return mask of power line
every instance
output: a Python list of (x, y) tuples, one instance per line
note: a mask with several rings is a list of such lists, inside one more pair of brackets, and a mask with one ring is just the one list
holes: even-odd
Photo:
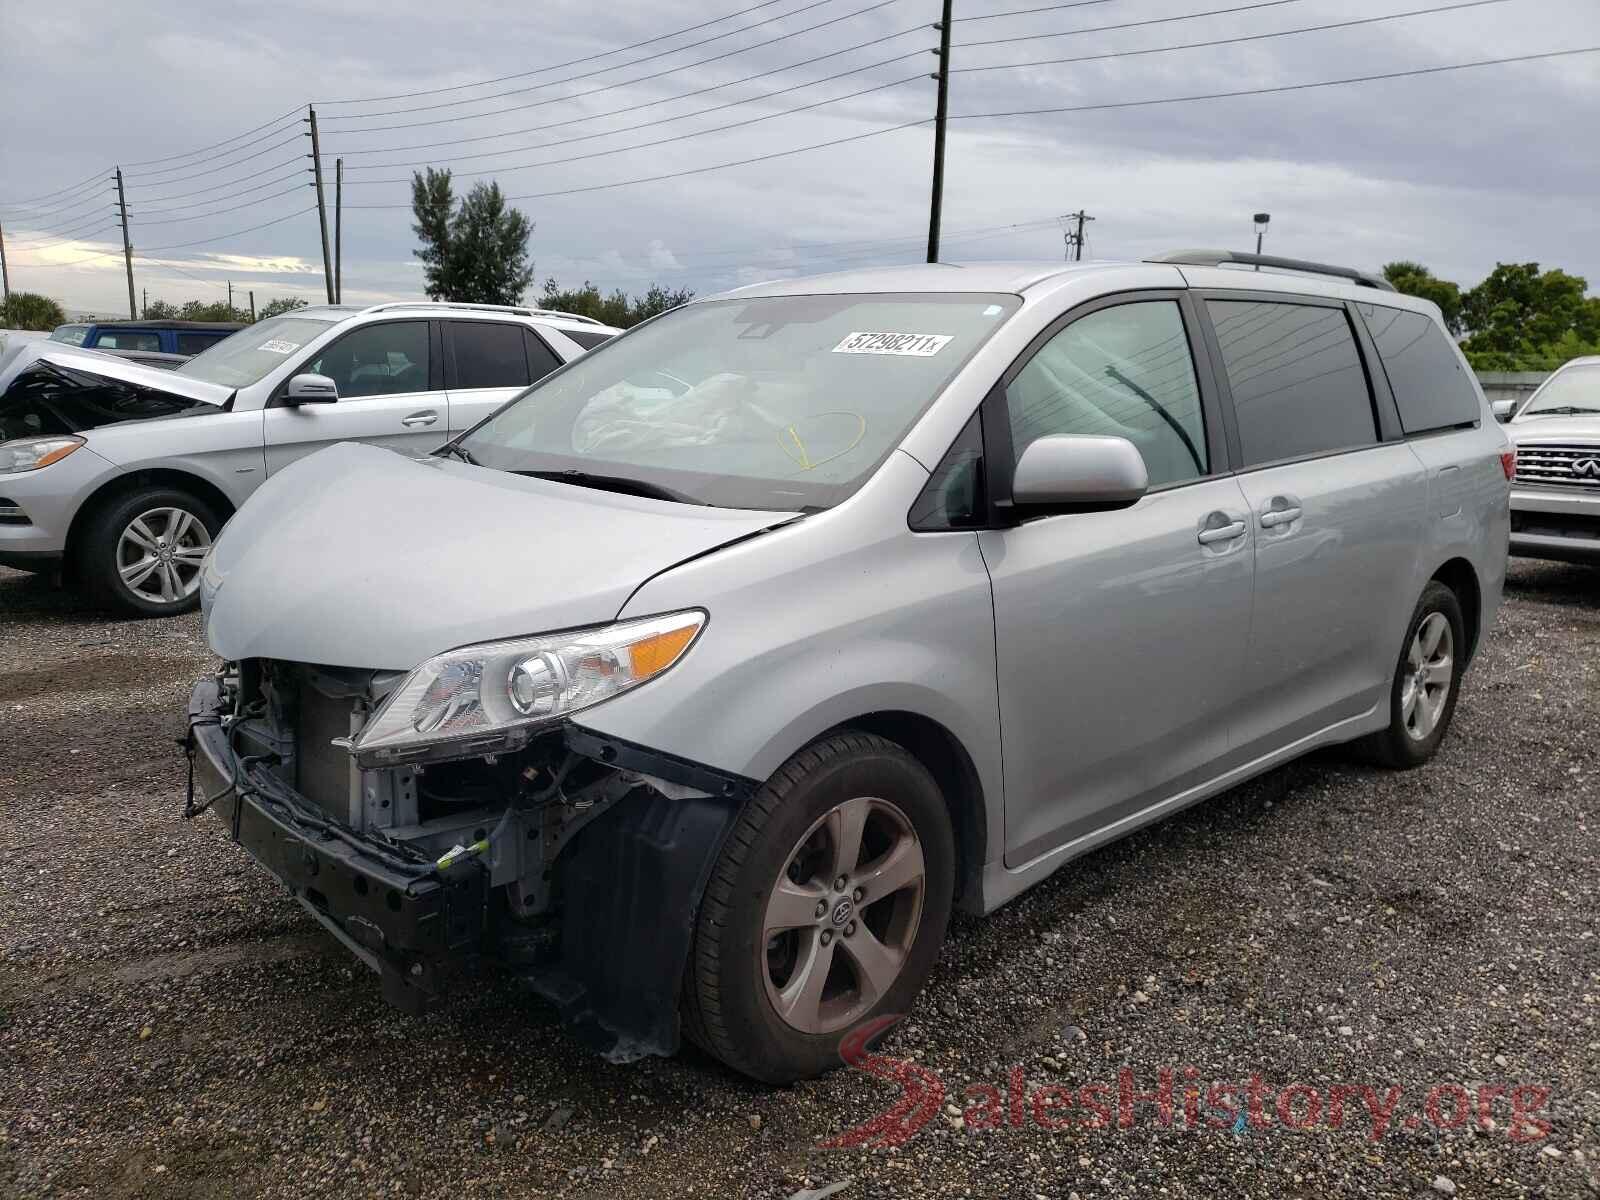
[(298, 116), (301, 108), (297, 105), (294, 109), (242, 133), (195, 150), (148, 160), (141, 160), (130, 162), (124, 165), (135, 167), (144, 166), (186, 158), (196, 157), (203, 154), (285, 122), (289, 118)]
[[(506, 197), (510, 201), (532, 200), (585, 193), (621, 187), (658, 182), (786, 157), (815, 150), (862, 140), (933, 123), (931, 117), (880, 128), (778, 152), (647, 177), (641, 177), (605, 184), (600, 184)], [(411, 209), (411, 204), (383, 204), (347, 205), (348, 209)]]
[(956, 23), (1003, 18), (1044, 13), (1089, 6), (1095, 4), (1110, 2), (1110, 0), (1076, 0), (1076, 2), (1055, 4), (1032, 8), (994, 13), (984, 13), (967, 16), (957, 16), (952, 18), (952, 23)]
[(317, 206), (313, 205), (281, 217), (219, 236), (182, 243), (151, 247), (147, 248), (150, 252), (193, 247), (191, 246), (207, 245), (280, 224), (291, 219), (315, 211)]
[[(651, 74), (569, 95), (547, 99), (536, 103), (447, 118), (440, 118), (412, 123), (369, 127), (365, 132), (389, 129), (412, 128), (458, 120), (496, 116), (544, 104), (571, 100), (685, 71), (769, 46), (854, 18), (898, 2), (900, 0), (878, 0), (869, 6), (744, 47), (721, 53)], [(706, 43), (701, 42), (598, 70), (468, 100), (373, 113), (331, 116), (329, 120), (354, 121), (377, 117), (436, 110), (461, 104), (504, 98), (583, 79), (649, 61)], [(783, 16), (789, 16), (834, 0), (816, 0), (811, 4)]]
[(1187, 13), (1115, 24), (1052, 32), (1045, 32), (980, 41), (959, 43), (957, 48), (973, 48), (1101, 32), (1152, 26), (1208, 17), (1284, 6), (1289, 4), (1306, 2), (1306, 0), (1257, 0), (1253, 3), (1218, 9)]
[(314, 103), (329, 105), (372, 103), (440, 94), (494, 84), (576, 65), (636, 49), (707, 27), (713, 24), (767, 8), (785, 0), (765, 0), (765, 2), (641, 41), (595, 54), (534, 69), (470, 83), (406, 93), (351, 99), (314, 101)]
[(1430, 75), (1455, 71), (1600, 52), (1600, 46), (1585, 47), (1521, 55), (1321, 81), (1173, 97), (998, 112), (952, 114), (951, 120), (974, 120), (1124, 109), (1269, 94), (1277, 94), (1362, 83)]
[(303, 187), (311, 186), (303, 181), (290, 187), (244, 203), (201, 213), (192, 213), (177, 217), (158, 219), (175, 210), (158, 210), (148, 213), (130, 212), (130, 218), (141, 226), (172, 224), (179, 224), (225, 214), (266, 203), (274, 199), (297, 192)]
[(1265, 40), (1301, 34), (1342, 29), (1405, 18), (1504, 3), (1509, 0), (1463, 0), (1459, 3), (1279, 31), (1150, 48), (1137, 49), (1024, 62), (953, 68), (954, 73), (970, 73), (1076, 63), (1140, 56), (1200, 48), (1207, 48)]
[[(271, 165), (261, 168), (243, 176), (204, 188), (187, 192), (156, 196), (147, 196), (142, 198), (142, 203), (165, 203), (169, 201), (204, 195), (211, 192), (222, 191), (241, 183), (260, 178), (266, 172), (280, 170), (285, 167), (294, 165), (298, 174), (306, 169), (302, 164), (302, 156), (296, 155)], [(212, 203), (218, 200), (232, 198), (231, 195), (196, 202), (200, 204)], [(192, 207), (195, 205), (181, 206), (177, 207)], [(280, 179), (289, 177), (279, 175)]]
[(6, 210), (20, 215), (15, 219), (26, 219), (31, 220), (67, 218), (75, 219), (72, 215), (104, 202), (103, 190), (101, 194), (87, 194), (72, 201), (58, 206), (34, 208), (26, 206), (4, 206)]
[(275, 150), (296, 142), (304, 133), (297, 131), (284, 139), (273, 143), (254, 153), (226, 163), (220, 163), (203, 170), (186, 175), (175, 176), (167, 179), (155, 180), (148, 176), (137, 177), (140, 181), (152, 186), (160, 187), (183, 182), (215, 174), (220, 171), (230, 170), (245, 162), (251, 161)]
[[(609, 110), (536, 126), (438, 142), (360, 149), (339, 149), (339, 153), (346, 157), (366, 154), (421, 150), (541, 132), (647, 109), (654, 109), (670, 103), (790, 71), (922, 30), (919, 26), (790, 64), (670, 96)], [(924, 50), (911, 52), (798, 85), (731, 103), (752, 103), (804, 87), (816, 85), (921, 56)], [(649, 123), (658, 124), (715, 111), (724, 106), (715, 106)], [(590, 136), (600, 137), (646, 126), (642, 124), (627, 128), (598, 132)], [(580, 93), (563, 99), (574, 99), (591, 93)], [(464, 155), (457, 158), (474, 157), (478, 155)]]
[(94, 183), (103, 183), (107, 177), (103, 168), (90, 177), (75, 184), (36, 196), (7, 201), (0, 201), (0, 207), (26, 207), (39, 202), (49, 201), (64, 194), (81, 190)]
[[(463, 178), (583, 161), (682, 141), (744, 127), (864, 96), (925, 79), (924, 73), (920, 73), (875, 85), (836, 97), (817, 101), (718, 126), (631, 145), (542, 161), (510, 164), (458, 173)], [(410, 179), (368, 179), (349, 181), (358, 185), (409, 183)], [(361, 170), (417, 165), (409, 162), (371, 164)], [(544, 148), (576, 141), (587, 141), (589, 137), (575, 137), (546, 144)], [(491, 152), (497, 154), (517, 153), (521, 150)], [(434, 160), (420, 160), (425, 163)]]

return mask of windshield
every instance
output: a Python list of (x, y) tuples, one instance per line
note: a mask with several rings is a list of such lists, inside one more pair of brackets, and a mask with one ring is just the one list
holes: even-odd
[(175, 369), (178, 374), (233, 388), (245, 387), (256, 382), (285, 362), (287, 357), (327, 331), (330, 323), (312, 318), (283, 316), (268, 319), (249, 326), (217, 342)]
[(527, 392), (463, 438), (460, 445), (480, 465), (513, 472), (602, 477), (606, 485), (631, 482), (644, 492), (719, 506), (783, 511), (829, 507), (847, 497), (873, 472), (964, 363), (1021, 304), (1016, 296), (995, 294), (927, 294), (795, 296), (704, 302), (676, 310), (586, 354)]
[(1519, 416), (1529, 416), (1544, 413), (1591, 412), (1600, 413), (1600, 364), (1586, 364), (1561, 370), (1543, 386), (1522, 410)]
[(74, 345), (81, 346), (86, 339), (88, 327), (84, 325), (63, 325), (56, 328), (50, 335), (48, 340)]

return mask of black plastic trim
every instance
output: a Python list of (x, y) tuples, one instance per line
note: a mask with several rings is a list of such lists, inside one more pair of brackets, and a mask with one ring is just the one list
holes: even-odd
[(570, 751), (620, 769), (635, 771), (716, 796), (742, 801), (761, 786), (761, 781), (701, 764), (692, 760), (598, 733), (570, 723), (564, 727), (565, 744)]

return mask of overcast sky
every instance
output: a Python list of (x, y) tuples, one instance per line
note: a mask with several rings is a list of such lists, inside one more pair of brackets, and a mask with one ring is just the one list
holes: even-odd
[[(517, 201), (533, 222), (537, 278), (640, 290), (653, 281), (707, 293), (761, 278), (923, 258), (933, 127), (875, 132), (932, 117), (938, 0), (785, 0), (756, 7), (745, 0), (506, 4), (483, 1), (349, 0), (339, 4), (7, 4), (0, 8), (0, 202), (13, 289), (46, 291), (75, 312), (125, 308), (120, 237), (113, 229), (111, 169), (125, 167), (139, 287), (169, 301), (237, 295), (322, 297), (320, 243), (296, 106), (317, 102), (330, 205), (334, 156), (345, 155), (344, 299), (366, 301), (420, 295), (405, 179), (418, 161), (454, 167), (460, 193), (477, 178), (495, 178), (515, 198), (636, 180), (868, 134), (836, 146), (670, 179)], [(1266, 248), (1279, 254), (1369, 266), (1408, 257), (1469, 285), (1501, 261), (1536, 261), (1600, 279), (1600, 53), (1324, 88), (1168, 104), (951, 122), (947, 159), (945, 260), (1061, 258), (1060, 213), (1088, 209), (1090, 256), (1126, 259), (1195, 246), (1250, 248), (1252, 212), (1272, 212)], [(1510, 0), (1338, 29), (1161, 53), (983, 71), (978, 68), (1216, 41), (1437, 7), (1450, 0), (1114, 0), (1069, 6), (1049, 0), (955, 0), (951, 116), (1109, 104), (1308, 83), (1600, 44), (1600, 0)], [(1249, 10), (1097, 32), (1062, 33), (1245, 6)], [(103, 171), (103, 193), (78, 186)]]

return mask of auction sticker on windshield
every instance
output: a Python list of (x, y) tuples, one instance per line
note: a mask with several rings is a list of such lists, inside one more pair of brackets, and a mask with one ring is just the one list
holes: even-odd
[(895, 355), (927, 357), (935, 355), (952, 340), (953, 335), (941, 335), (908, 333), (867, 332), (851, 332), (833, 348), (832, 353)]
[(276, 354), (285, 355), (292, 353), (299, 348), (300, 344), (277, 339), (272, 339), (261, 344), (258, 349)]

